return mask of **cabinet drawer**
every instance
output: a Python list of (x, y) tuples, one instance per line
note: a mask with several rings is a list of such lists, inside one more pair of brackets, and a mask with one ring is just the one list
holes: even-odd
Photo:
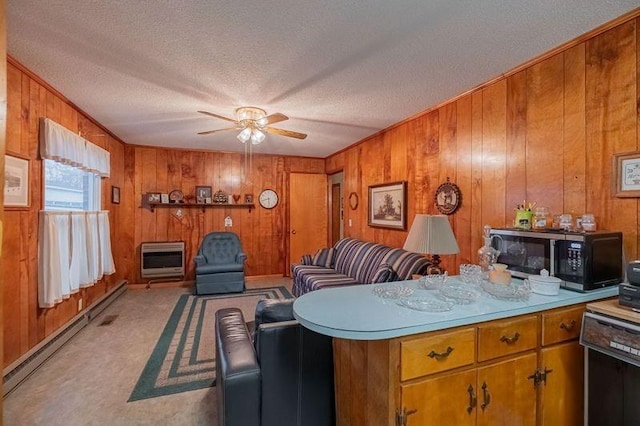
[(470, 328), (452, 332), (410, 340), (401, 341), (401, 353), (400, 357), (401, 373), (401, 380), (406, 380), (475, 363), (475, 328)]
[(537, 316), (527, 316), (527, 317), (509, 320), (501, 320), (488, 323), (479, 326), (478, 333), (478, 361), (484, 361), (502, 356), (519, 352), (535, 348), (537, 345)]
[(580, 333), (582, 316), (584, 311), (584, 306), (580, 306), (561, 310), (553, 312), (544, 313), (542, 316), (542, 345), (544, 346), (573, 339), (577, 339)]

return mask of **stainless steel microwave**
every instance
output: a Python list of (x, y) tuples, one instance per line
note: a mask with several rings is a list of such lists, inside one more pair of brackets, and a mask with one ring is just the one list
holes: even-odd
[(539, 274), (542, 269), (547, 269), (551, 275), (562, 279), (562, 287), (581, 292), (618, 284), (623, 281), (623, 272), (622, 233), (601, 231), (585, 233), (573, 232), (552, 229), (536, 231), (532, 231), (508, 228), (491, 229), (492, 246), (499, 251), (498, 262), (507, 265), (513, 276), (524, 278), (532, 274)]

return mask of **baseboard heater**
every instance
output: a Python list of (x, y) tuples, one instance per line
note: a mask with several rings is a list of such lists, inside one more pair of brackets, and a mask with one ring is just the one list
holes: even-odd
[(58, 330), (46, 338), (18, 359), (4, 369), (3, 374), (3, 397), (6, 397), (11, 391), (31, 374), (68, 341), (85, 326), (126, 290), (127, 280), (121, 280), (117, 284), (111, 291), (103, 296), (86, 310), (78, 314)]
[(152, 279), (174, 277), (184, 277), (185, 273), (185, 244), (183, 240), (178, 242), (150, 242), (142, 243), (140, 251), (141, 255), (141, 278)]

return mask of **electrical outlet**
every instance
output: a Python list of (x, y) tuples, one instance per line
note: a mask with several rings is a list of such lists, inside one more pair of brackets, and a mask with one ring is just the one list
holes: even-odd
[(78, 311), (81, 311), (83, 308), (83, 300), (81, 297), (78, 301)]

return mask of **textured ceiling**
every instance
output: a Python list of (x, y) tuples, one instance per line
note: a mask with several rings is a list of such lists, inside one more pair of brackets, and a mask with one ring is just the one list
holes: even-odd
[(463, 92), (639, 6), (640, 1), (574, 0), (405, 0), (298, 1), (125, 0), (8, 0), (8, 53), (129, 144), (229, 151), (243, 151), (233, 131), (200, 136), (195, 133), (228, 126), (228, 122), (197, 114), (198, 109), (232, 117), (234, 108), (249, 105), (288, 115), (291, 119), (274, 127), (308, 133), (306, 141), (271, 135), (253, 152), (324, 157), (397, 122)]

